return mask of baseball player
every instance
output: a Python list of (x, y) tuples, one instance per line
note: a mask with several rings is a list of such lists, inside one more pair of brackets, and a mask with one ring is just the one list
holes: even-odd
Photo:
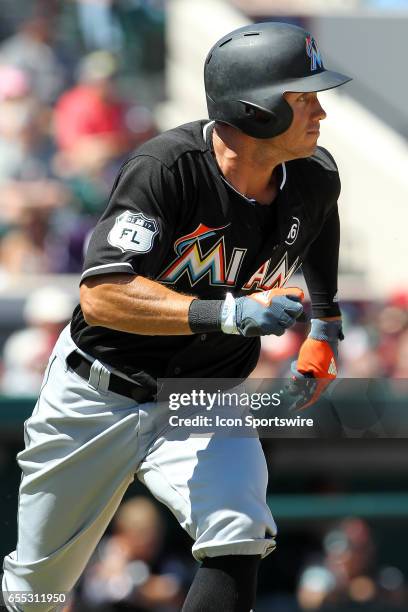
[[(336, 299), (339, 234), (337, 201), (341, 186), (335, 161), (327, 151), (317, 147), (319, 124), (326, 116), (315, 92), (340, 86), (350, 78), (325, 69), (315, 39), (305, 30), (288, 24), (269, 22), (241, 28), (218, 40), (205, 60), (205, 85), (210, 120), (197, 121), (171, 130), (144, 144), (120, 169), (107, 206), (90, 241), (80, 285), (80, 300), (70, 324), (62, 333), (51, 356), (35, 411), (25, 424), (25, 449), (17, 457), (23, 473), (19, 501), (18, 540), (16, 550), (5, 558), (3, 588), (6, 593), (52, 594), (71, 591), (135, 475), (172, 512), (194, 541), (192, 553), (201, 563), (182, 611), (249, 612), (254, 606), (258, 564), (275, 546), (276, 526), (266, 502), (267, 469), (260, 443), (256, 437), (220, 436), (178, 438), (169, 432), (168, 405), (155, 401), (158, 378), (245, 378), (256, 367), (262, 335), (282, 335), (302, 313), (302, 291), (284, 286), (301, 265), (314, 307), (310, 334), (293, 366), (295, 377), (315, 380), (306, 403), (313, 402), (325, 384), (336, 375), (337, 344), (341, 333), (340, 311)], [(31, 604), (12, 599), (7, 610), (31, 610)], [(46, 602), (35, 610), (50, 611), (56, 604)]]

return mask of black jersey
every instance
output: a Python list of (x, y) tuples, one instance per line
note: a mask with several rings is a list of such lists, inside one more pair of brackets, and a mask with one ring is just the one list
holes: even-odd
[[(328, 152), (319, 147), (312, 157), (290, 161), (280, 167), (281, 183), (278, 195), (270, 206), (262, 205), (239, 194), (222, 176), (212, 151), (212, 122), (197, 121), (169, 131), (145, 143), (123, 166), (114, 184), (108, 205), (93, 233), (87, 252), (81, 281), (91, 276), (116, 273), (139, 274), (167, 285), (175, 290), (205, 299), (224, 299), (227, 292), (237, 295), (283, 286), (297, 269), (302, 267), (311, 297), (314, 317), (335, 316), (339, 314), (336, 298), (339, 228), (337, 205), (340, 183), (336, 165)], [(81, 349), (130, 376), (148, 384), (161, 377), (202, 377), (233, 378), (246, 377), (257, 364), (261, 339), (219, 333), (179, 336), (150, 336), (127, 333), (86, 324), (79, 304), (74, 312), (71, 327), (72, 339)]]

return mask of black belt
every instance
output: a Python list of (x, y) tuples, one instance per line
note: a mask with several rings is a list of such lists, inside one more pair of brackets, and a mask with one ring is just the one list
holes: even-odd
[[(144, 388), (121, 377), (111, 373), (110, 376), (108, 390), (130, 398), (134, 400), (138, 403), (142, 403), (152, 401), (155, 399), (151, 390)], [(79, 376), (88, 381), (89, 379), (92, 363), (76, 351), (75, 351), (66, 358), (67, 363), (72, 370), (76, 372)]]

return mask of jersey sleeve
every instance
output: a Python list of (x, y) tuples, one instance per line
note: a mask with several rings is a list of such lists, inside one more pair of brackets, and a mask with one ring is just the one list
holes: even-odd
[(342, 315), (337, 300), (338, 267), (340, 236), (340, 223), (337, 203), (340, 194), (341, 186), (337, 165), (331, 154), (324, 148), (318, 147), (313, 158), (314, 173), (313, 184), (315, 195), (314, 200), (316, 204), (313, 211), (315, 225), (321, 228), (318, 235), (308, 250), (302, 267), (304, 276), (310, 296), (312, 307), (312, 317), (319, 318), (338, 316)]
[(312, 244), (307, 254), (302, 267), (304, 276), (310, 296), (312, 307), (312, 317), (319, 318), (338, 316), (341, 314), (337, 300), (338, 259), (339, 257), (340, 225), (337, 205), (326, 218), (318, 237)]
[(178, 195), (176, 178), (172, 171), (159, 160), (147, 155), (139, 155), (127, 162), (122, 168), (114, 184), (107, 207), (92, 233), (85, 257), (81, 282), (86, 278), (98, 275), (117, 273), (140, 274), (154, 279), (160, 269), (170, 246), (177, 222), (181, 200)]

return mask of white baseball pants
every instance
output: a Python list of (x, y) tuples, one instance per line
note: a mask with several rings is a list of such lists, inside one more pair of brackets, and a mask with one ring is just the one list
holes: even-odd
[[(233, 554), (268, 555), (275, 546), (276, 526), (266, 502), (267, 468), (260, 442), (256, 437), (185, 437), (169, 427), (169, 411), (165, 404), (147, 403), (139, 405), (127, 397), (108, 391), (110, 369), (96, 360), (93, 365), (89, 381), (85, 381), (67, 366), (65, 357), (77, 348), (71, 338), (68, 326), (62, 333), (50, 358), (40, 395), (32, 416), (25, 422), (25, 448), (17, 457), (23, 473), (20, 489), (18, 515), (18, 540), (16, 549), (4, 559), (3, 591), (8, 592), (53, 593), (68, 592), (73, 588), (119, 505), (126, 490), (136, 475), (159, 501), (169, 507), (181, 525), (194, 540), (192, 551), (195, 558)], [(7, 610), (47, 612), (55, 609), (55, 605), (10, 604)]]

